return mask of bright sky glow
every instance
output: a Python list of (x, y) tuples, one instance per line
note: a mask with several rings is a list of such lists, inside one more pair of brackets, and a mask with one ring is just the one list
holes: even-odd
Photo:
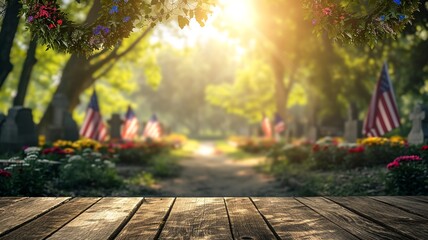
[(192, 19), (189, 25), (183, 29), (177, 30), (178, 26), (175, 29), (170, 26), (160, 25), (156, 28), (155, 32), (151, 38), (151, 43), (158, 43), (169, 44), (175, 48), (182, 49), (182, 48), (195, 46), (197, 42), (205, 41), (209, 39), (213, 39), (233, 45), (236, 50), (235, 55), (238, 60), (245, 55), (246, 51), (245, 47), (241, 46), (237, 39), (230, 38), (228, 32), (218, 28), (219, 25), (225, 25), (249, 27), (253, 14), (251, 7), (249, 4), (250, 0), (232, 0), (234, 1), (221, 0), (219, 6), (213, 10), (213, 14), (209, 18), (204, 27), (201, 27), (196, 21)]

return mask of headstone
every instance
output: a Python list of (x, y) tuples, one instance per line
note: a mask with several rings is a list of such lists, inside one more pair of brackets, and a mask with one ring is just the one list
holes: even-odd
[(425, 116), (425, 111), (422, 111), (422, 108), (420, 104), (416, 104), (413, 111), (410, 115), (410, 119), (412, 120), (412, 127), (410, 132), (408, 136), (408, 143), (411, 144), (422, 144), (424, 141), (424, 133), (422, 127), (422, 120), (425, 119), (426, 115)]
[(48, 140), (51, 141), (55, 141), (59, 139), (65, 140), (74, 141), (79, 139), (79, 133), (77, 125), (68, 110), (69, 104), (68, 99), (62, 94), (55, 94), (52, 103), (53, 111), (52, 126), (49, 127)]
[(71, 113), (67, 111), (63, 112), (63, 134), (62, 139), (71, 141), (75, 141), (79, 139), (79, 130), (77, 124), (72, 117)]
[(25, 146), (37, 146), (38, 144), (37, 129), (34, 123), (31, 109), (22, 107), (14, 107), (9, 110), (8, 115), (5, 122), (3, 123), (2, 130), (0, 134), (0, 152), (9, 152), (21, 150), (20, 149)]
[(111, 118), (108, 122), (110, 126), (110, 135), (111, 139), (119, 140), (123, 139), (121, 137), (121, 127), (124, 121), (121, 118), (119, 114), (115, 113), (114, 113)]
[(357, 139), (359, 136), (359, 122), (353, 114), (352, 110), (350, 107), (348, 110), (348, 119), (345, 123), (344, 136), (344, 140), (349, 143), (356, 143)]
[(315, 143), (318, 139), (318, 130), (316, 126), (310, 126), (308, 130), (308, 135), (307, 133), (308, 139), (309, 141)]

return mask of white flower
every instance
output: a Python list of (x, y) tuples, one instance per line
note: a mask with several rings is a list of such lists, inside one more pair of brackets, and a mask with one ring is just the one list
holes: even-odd
[(104, 164), (108, 166), (110, 168), (114, 168), (115, 166), (115, 164), (108, 160), (104, 160)]
[(30, 154), (24, 158), (24, 160), (29, 161), (37, 160), (38, 158), (39, 157), (35, 154), (32, 153)]
[(71, 157), (68, 159), (68, 162), (78, 161), (83, 160), (82, 156), (78, 155), (75, 155)]
[(92, 152), (92, 156), (99, 158), (103, 155), (102, 154), (97, 152)]
[(38, 154), (39, 153), (41, 149), (38, 147), (29, 147), (24, 150), (24, 152), (28, 155), (32, 153), (34, 154)]

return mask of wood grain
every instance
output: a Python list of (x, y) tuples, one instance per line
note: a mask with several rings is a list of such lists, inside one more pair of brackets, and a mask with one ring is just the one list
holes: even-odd
[(7, 232), (37, 217), (54, 208), (65, 201), (66, 201), (70, 198), (65, 197), (55, 198), (44, 198), (28, 198), (17, 202), (11, 205), (1, 208), (0, 209), (0, 236), (4, 235)]
[(372, 240), (381, 239), (409, 239), (404, 236), (394, 232), (391, 232), (390, 230), (375, 223), (327, 199), (319, 197), (312, 197), (310, 198), (297, 198), (297, 200), (301, 202), (329, 220), (335, 224), (346, 230), (361, 239), (374, 239)]
[(223, 198), (177, 198), (165, 225), (159, 238), (160, 239), (232, 239), (225, 205)]
[(408, 198), (416, 200), (423, 202), (428, 203), (428, 196), (406, 196), (406, 198)]
[(164, 222), (166, 216), (168, 212), (172, 205), (174, 198), (145, 198), (142, 205), (140, 207), (123, 229), (116, 239), (154, 239), (157, 235), (160, 228)]
[(0, 198), (0, 208), (3, 208), (4, 207), (15, 203), (28, 198), (29, 197), (4, 197)]
[(383, 225), (393, 231), (398, 231), (416, 239), (425, 239), (428, 235), (428, 219), (407, 212), (397, 208), (366, 197), (328, 197), (333, 201), (342, 205), (377, 223)]
[(47, 237), (67, 223), (84, 211), (97, 201), (100, 199), (98, 198), (75, 198), (66, 203), (59, 206), (51, 211), (32, 221), (15, 230), (0, 238), (0, 240), (11, 240), (18, 239), (22, 240), (27, 239), (43, 239)]
[(259, 211), (267, 220), (281, 239), (356, 239), (355, 237), (332, 223), (303, 204), (292, 198), (252, 198)]
[(277, 239), (276, 237), (264, 220), (249, 198), (225, 198), (227, 209), (230, 219), (233, 235), (235, 239), (251, 239), (255, 240), (270, 239)]
[(142, 201), (142, 198), (127, 198), (110, 197), (102, 199), (95, 204), (55, 233), (47, 239), (58, 239), (62, 240), (67, 239), (99, 239), (101, 240), (110, 239), (121, 230), (120, 229), (137, 209)]
[(427, 203), (418, 201), (419, 200), (414, 200), (410, 198), (402, 197), (391, 197), (382, 196), (378, 197), (370, 197), (372, 198), (381, 201), (399, 208), (412, 213), (423, 217), (428, 218), (428, 208)]

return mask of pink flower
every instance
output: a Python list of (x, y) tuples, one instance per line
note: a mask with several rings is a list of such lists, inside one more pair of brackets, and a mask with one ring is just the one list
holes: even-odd
[(421, 161), (422, 159), (422, 158), (416, 155), (411, 155), (407, 156), (402, 156), (398, 157), (395, 159), (393, 160), (398, 162), (405, 161)]
[(400, 166), (400, 165), (398, 161), (394, 161), (392, 162), (387, 165), (387, 169), (389, 169), (389, 170)]
[(422, 158), (416, 155), (409, 155), (407, 156), (402, 156), (395, 158), (393, 162), (389, 163), (387, 166), (388, 169), (392, 169), (393, 168), (398, 167), (400, 166), (400, 162), (419, 161), (423, 160), (422, 159)]
[(428, 145), (425, 145), (421, 147), (421, 150), (425, 150), (424, 151), (428, 150)]

